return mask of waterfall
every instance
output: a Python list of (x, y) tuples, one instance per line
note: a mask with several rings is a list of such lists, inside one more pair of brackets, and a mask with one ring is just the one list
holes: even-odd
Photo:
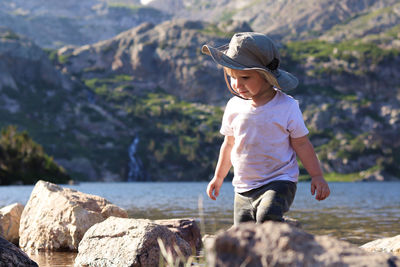
[(96, 100), (95, 95), (92, 91), (87, 90), (87, 99), (90, 104), (94, 104)]
[(139, 138), (137, 135), (133, 140), (133, 141), (129, 147), (129, 161), (130, 159), (129, 166), (128, 181), (135, 181), (144, 180), (145, 177), (144, 177), (142, 169), (142, 163), (140, 159), (136, 157), (137, 147), (139, 143)]

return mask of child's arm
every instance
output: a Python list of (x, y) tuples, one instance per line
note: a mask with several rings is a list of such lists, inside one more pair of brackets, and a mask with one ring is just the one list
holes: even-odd
[(317, 190), (316, 199), (319, 200), (323, 200), (329, 196), (330, 190), (328, 185), (323, 176), (323, 173), (313, 147), (307, 136), (304, 136), (299, 138), (291, 138), (291, 144), (293, 148), (303, 164), (303, 165), (311, 177), (311, 194), (314, 195)]
[(216, 200), (219, 194), (220, 188), (226, 175), (227, 175), (232, 165), (231, 162), (231, 151), (234, 144), (235, 140), (233, 136), (225, 136), (224, 142), (221, 145), (219, 157), (215, 171), (214, 177), (209, 183), (207, 189), (207, 194), (212, 200)]

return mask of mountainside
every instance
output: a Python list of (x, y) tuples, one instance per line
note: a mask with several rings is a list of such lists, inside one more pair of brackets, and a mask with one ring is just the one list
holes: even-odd
[[(132, 78), (131, 85), (137, 90), (152, 90), (159, 87), (172, 94), (188, 101), (196, 101), (204, 103), (224, 103), (229, 93), (225, 90), (216, 90), (225, 86), (220, 72), (200, 51), (201, 45), (212, 41), (217, 45), (223, 45), (228, 39), (219, 37), (217, 33), (222, 31), (213, 25), (197, 21), (176, 20), (167, 22), (157, 25), (146, 23), (120, 34), (114, 38), (91, 45), (80, 47), (65, 47), (59, 50), (58, 54), (62, 61), (63, 70), (71, 75), (78, 76), (83, 80), (119, 75), (128, 75)], [(241, 24), (237, 27), (246, 27)]]
[(277, 40), (284, 42), (291, 40), (309, 39), (323, 36), (337, 41), (349, 38), (359, 37), (391, 28), (399, 24), (399, 0), (345, 0), (341, 1), (331, 0), (308, 1), (300, 0), (260, 0), (246, 1), (234, 0), (230, 1), (222, 0), (217, 1), (203, 0), (153, 0), (148, 5), (170, 14), (175, 18), (198, 19), (217, 23), (230, 20), (237, 21), (244, 21), (250, 24), (253, 30), (271, 35)]
[(302, 105), (306, 122), (311, 131), (310, 135), (326, 172), (345, 173), (358, 173), (362, 177), (387, 177), (400, 176), (398, 165), (400, 161), (400, 143), (396, 136), (400, 128), (400, 70), (397, 66), (400, 62), (400, 49), (393, 47), (381, 47), (376, 44), (355, 39), (336, 43), (330, 43), (315, 40), (311, 41), (289, 42), (282, 51), (288, 63), (287, 67), (300, 78), (300, 86), (293, 92)]
[(23, 130), (27, 130), (34, 140), (43, 145), (45, 151), (64, 167), (73, 179), (104, 181), (137, 180), (189, 180), (208, 179), (215, 164), (215, 160), (221, 140), (218, 132), (219, 122), (222, 115), (222, 108), (185, 102), (167, 93), (161, 88), (152, 87), (148, 91), (132, 86), (132, 77), (121, 73), (112, 73), (96, 78), (82, 79), (83, 75), (76, 73), (72, 76), (56, 61), (61, 60), (68, 64), (68, 58), (61, 55), (57, 57), (54, 51), (44, 52), (31, 41), (3, 28), (0, 32), (0, 60), (1, 64), (0, 89), (0, 127), (13, 124)]
[[(324, 171), (345, 174), (362, 172), (364, 178), (383, 174), (388, 177), (400, 174), (398, 169), (400, 145), (395, 137), (400, 127), (400, 106), (398, 101), (400, 96), (399, 78), (400, 50), (393, 48), (382, 48), (375, 44), (355, 39), (337, 43), (329, 43), (322, 41), (302, 41), (289, 43), (281, 47), (283, 67), (297, 75), (300, 81), (299, 88), (290, 93), (300, 100), (306, 121), (311, 131), (311, 137), (324, 164)], [(213, 42), (219, 45), (228, 42), (229, 38), (217, 35), (223, 31), (213, 24), (188, 21), (173, 21), (157, 25), (144, 24), (105, 42), (79, 48), (64, 48), (59, 51), (59, 56), (66, 59), (62, 65), (65, 72), (70, 73), (93, 86), (94, 90), (100, 91), (102, 84), (99, 79), (113, 75), (129, 75), (132, 79), (132, 85), (139, 95), (144, 91), (159, 87), (182, 99), (215, 104), (227, 99), (227, 93), (222, 76), (222, 70), (216, 67), (212, 60), (199, 52), (202, 43)]]
[(146, 22), (157, 24), (167, 20), (180, 19), (200, 20), (215, 23), (229, 24), (233, 21), (248, 23), (254, 31), (267, 33), (282, 43), (292, 40), (300, 40), (318, 38), (333, 41), (340, 41), (373, 35), (385, 35), (386, 32), (398, 34), (399, 30), (400, 12), (400, 0), (321, 0), (317, 1), (305, 0), (254, 0), (250, 1), (232, 0), (153, 0), (144, 5), (138, 0), (94, 0), (80, 1), (74, 0), (61, 2), (59, 1), (33, 0), (28, 1), (18, 0), (0, 1), (0, 25), (8, 27), (18, 34), (26, 35), (42, 47), (58, 48), (64, 45), (79, 45), (90, 44), (111, 38), (121, 32)]
[[(400, 38), (398, 27), (399, 1), (382, 0), (346, 1), (341, 2), (324, 0), (317, 3), (293, 1), (253, 1), (245, 3), (238, 1), (151, 1), (148, 7), (127, 0), (121, 5), (106, 1), (95, 10), (96, 0), (84, 2), (86, 9), (79, 10), (77, 1), (56, 4), (50, 10), (46, 1), (35, 0), (24, 6), (31, 16), (49, 16), (52, 9), (54, 18), (64, 15), (76, 23), (87, 23), (76, 19), (94, 11), (91, 22), (100, 23), (86, 36), (103, 41), (79, 45), (89, 39), (81, 39), (76, 43), (70, 41), (73, 36), (67, 32), (57, 29), (69, 45), (60, 48), (43, 50), (30, 39), (7, 28), (0, 28), (0, 103), (1, 127), (13, 124), (26, 131), (76, 179), (117, 181), (122, 180), (207, 180), (213, 172), (222, 139), (218, 132), (224, 105), (230, 96), (225, 84), (222, 69), (200, 51), (202, 44), (221, 45), (227, 43), (234, 32), (250, 30), (263, 20), (273, 38), (279, 45), (282, 57), (282, 68), (295, 74), (300, 80), (299, 88), (287, 93), (299, 100), (312, 140), (326, 173), (341, 179), (393, 179), (400, 176), (400, 142), (397, 137), (400, 127)], [(159, 17), (108, 38), (101, 30), (115, 24), (100, 19), (98, 10), (110, 10), (109, 6), (133, 6), (152, 12), (158, 7)], [(22, 0), (0, 2), (0, 22), (6, 16), (23, 24), (25, 19), (9, 13), (24, 4)], [(45, 47), (58, 47), (52, 33), (42, 30)], [(181, 19), (165, 20), (169, 16), (199, 18), (206, 21)], [(268, 22), (271, 17), (265, 14), (286, 14)], [(140, 17), (145, 14), (141, 11), (136, 14)], [(267, 8), (272, 2), (275, 9)], [(226, 16), (221, 21), (218, 16)]]
[[(56, 159), (68, 172), (73, 178), (98, 179), (114, 178), (125, 175), (127, 168), (120, 168), (120, 166), (127, 166), (129, 159), (127, 151), (123, 157), (112, 159), (114, 163), (100, 155), (105, 153), (111, 156), (121, 146), (126, 150), (134, 135), (124, 124), (109, 116), (105, 108), (92, 101), (93, 93), (83, 85), (60, 72), (49, 59), (49, 55), (31, 41), (14, 33), (8, 29), (0, 28), (0, 114), (1, 118), (0, 127), (4, 127), (11, 124), (16, 125), (22, 130), (27, 130), (34, 140), (43, 145), (45, 151)], [(118, 142), (113, 143), (111, 148), (107, 141), (112, 137), (117, 137)], [(117, 171), (110, 175), (113, 163)]]
[(9, 1), (0, 1), (0, 25), (8, 27), (18, 34), (27, 36), (40, 46), (50, 48), (56, 48), (66, 45), (84, 45), (89, 43), (93, 43), (110, 38), (125, 30), (126, 30), (145, 22), (159, 23), (171, 17), (156, 9), (143, 6), (137, 1), (131, 0), (124, 4), (122, 1), (117, 2), (111, 1), (89, 0), (82, 1), (72, 0), (65, 1), (45, 0), (24, 1), (20, 0), (11, 0)]

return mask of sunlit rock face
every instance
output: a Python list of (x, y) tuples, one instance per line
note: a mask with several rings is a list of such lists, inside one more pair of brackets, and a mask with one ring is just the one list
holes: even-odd
[(25, 251), (31, 252), (40, 251), (51, 251), (64, 250), (77, 251), (78, 245), (86, 231), (93, 225), (103, 221), (110, 216), (123, 217), (127, 217), (127, 212), (111, 203), (102, 197), (87, 194), (68, 188), (63, 188), (57, 185), (43, 181), (39, 181), (35, 186), (27, 203), (21, 217), (19, 233), (20, 237), (19, 245)]
[(395, 255), (400, 256), (400, 235), (397, 235), (397, 236), (385, 238), (378, 239), (367, 243), (360, 247), (368, 251), (375, 252), (387, 252), (395, 254)]
[(7, 240), (15, 244), (18, 244), (19, 238), (19, 228), (21, 215), (23, 211), (24, 207), (21, 203), (16, 203), (7, 206), (0, 209), (0, 236), (4, 237)]
[[(126, 31), (111, 39), (91, 45), (73, 48), (74, 47), (63, 48), (58, 51), (59, 56), (67, 59), (63, 66), (63, 71), (72, 75), (80, 75), (83, 79), (111, 75), (129, 75), (132, 79), (132, 85), (139, 94), (152, 91), (157, 87), (184, 100), (206, 103), (221, 104), (225, 103), (229, 96), (223, 76), (222, 68), (218, 67), (209, 57), (202, 54), (200, 50), (202, 44), (211, 44), (218, 46), (227, 43), (232, 33), (227, 33), (225, 37), (216, 35), (213, 26), (206, 22), (185, 20), (172, 20), (160, 24), (144, 23), (139, 26)], [(236, 27), (244, 27), (241, 23)]]
[(170, 254), (174, 261), (181, 255), (187, 258), (191, 253), (190, 244), (184, 240), (165, 226), (157, 224), (152, 221), (144, 219), (130, 219), (111, 217), (101, 223), (95, 225), (87, 231), (79, 245), (79, 250), (78, 255), (75, 261), (75, 266), (159, 266), (160, 256), (160, 251), (159, 240)]

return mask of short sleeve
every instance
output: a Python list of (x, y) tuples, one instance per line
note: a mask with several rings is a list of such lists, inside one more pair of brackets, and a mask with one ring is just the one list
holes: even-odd
[(229, 101), (226, 106), (223, 117), (221, 126), (220, 131), (221, 134), (227, 136), (233, 136), (234, 132), (233, 133), (232, 120), (232, 105), (233, 107), (232, 101)]
[(289, 131), (290, 137), (297, 138), (302, 137), (308, 134), (309, 132), (304, 122), (303, 116), (298, 103), (295, 99), (292, 105), (291, 106), (291, 110), (289, 114), (288, 121), (288, 126), (287, 130)]

